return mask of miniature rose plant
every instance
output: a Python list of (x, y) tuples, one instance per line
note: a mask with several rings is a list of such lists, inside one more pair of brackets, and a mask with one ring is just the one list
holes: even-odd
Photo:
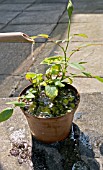
[[(6, 104), (11, 104), (14, 106), (11, 108), (7, 108), (3, 110), (0, 114), (0, 122), (2, 122), (8, 119), (12, 116), (14, 108), (18, 106), (30, 114), (40, 117), (44, 117), (47, 118), (60, 116), (74, 109), (78, 100), (78, 96), (71, 90), (66, 88), (66, 84), (71, 84), (73, 83), (73, 79), (79, 75), (71, 73), (67, 74), (67, 69), (70, 67), (75, 69), (80, 70), (80, 72), (79, 76), (83, 75), (86, 77), (95, 78), (101, 82), (103, 82), (103, 80), (101, 77), (93, 75), (92, 74), (85, 71), (85, 69), (84, 64), (87, 62), (71, 62), (71, 58), (76, 52), (85, 47), (93, 45), (94, 44), (88, 44), (74, 48), (69, 54), (67, 51), (70, 42), (72, 41), (73, 37), (77, 36), (87, 38), (87, 35), (83, 34), (73, 34), (71, 37), (70, 32), (71, 18), (73, 10), (72, 0), (69, 0), (67, 7), (68, 17), (68, 26), (67, 39), (65, 40), (57, 40), (51, 41), (55, 44), (62, 50), (63, 55), (57, 55), (46, 58), (40, 63), (48, 66), (46, 71), (45, 74), (39, 73), (28, 72), (25, 77), (31, 82), (31, 86), (24, 94), (20, 96), (18, 101), (13, 101)], [(35, 39), (40, 37), (44, 38), (49, 39), (49, 36), (45, 34), (40, 34), (36, 36), (31, 37), (35, 40)], [(65, 47), (61, 44), (66, 43)]]

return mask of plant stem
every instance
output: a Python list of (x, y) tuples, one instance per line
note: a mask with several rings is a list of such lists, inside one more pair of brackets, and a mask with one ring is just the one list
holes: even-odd
[(69, 43), (70, 31), (70, 22), (71, 24), (70, 19), (69, 17), (68, 26), (68, 39), (67, 44), (65, 50), (65, 54), (67, 51)]
[(67, 63), (66, 58), (66, 52), (64, 52), (65, 62), (65, 70), (66, 68), (67, 64), (66, 61)]
[[(70, 19), (69, 17), (68, 26), (68, 39), (66, 47), (64, 51), (62, 52), (64, 52), (65, 62), (65, 66), (64, 70), (66, 70), (67, 66), (67, 51), (69, 43), (70, 31)], [(63, 78), (65, 76), (65, 72), (63, 72)]]
[(54, 43), (54, 44), (59, 46), (62, 50), (64, 52), (65, 51), (63, 47), (59, 44), (54, 41), (47, 41), (50, 42)]

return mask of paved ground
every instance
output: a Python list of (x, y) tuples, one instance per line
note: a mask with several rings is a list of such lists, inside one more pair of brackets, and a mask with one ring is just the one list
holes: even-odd
[[(36, 35), (42, 33), (51, 34), (57, 25), (58, 22), (62, 16), (65, 10), (66, 6), (66, 1), (48, 1), (41, 1), (33, 0), (29, 1), (29, 0), (16, 1), (4, 0), (5, 1), (0, 1), (0, 32), (23, 32), (29, 35), (29, 36)], [(11, 43), (1, 43), (0, 46), (0, 91), (3, 91), (0, 95), (0, 97), (6, 97), (11, 95), (13, 90), (13, 94), (15, 90), (15, 89), (19, 88), (18, 86), (22, 79), (22, 75), (24, 75), (33, 63), (32, 58), (30, 55), (31, 53), (31, 44)], [(44, 43), (39, 43), (42, 41), (38, 41), (35, 48), (39, 47), (39, 51), (41, 51), (42, 45)], [(9, 88), (7, 84), (6, 88), (6, 92), (3, 88), (7, 83), (9, 78)], [(36, 57), (37, 55), (39, 53), (36, 53)], [(15, 82), (16, 79), (16, 84)]]
[[(67, 22), (68, 20), (66, 10), (66, 0), (4, 0), (0, 0), (0, 32), (5, 32), (20, 31), (26, 33), (31, 36), (41, 33), (45, 33), (50, 35), (54, 39), (65, 39), (67, 31)], [(0, 109), (4, 107), (4, 102), (9, 100), (8, 97), (13, 96), (13, 97), (18, 96), (19, 92), (28, 84), (24, 78), (25, 73), (29, 70), (34, 71), (37, 67), (39, 71), (45, 72), (45, 68), (40, 66), (39, 64), (42, 60), (44, 58), (54, 54), (54, 52), (59, 49), (54, 45), (49, 42), (45, 44), (43, 41), (39, 41), (34, 48), (33, 55), (32, 57), (31, 52), (31, 44), (5, 43), (0, 44)], [(91, 165), (91, 170), (103, 170), (103, 129), (102, 125), (103, 119), (103, 110), (102, 106), (103, 98), (103, 84), (95, 80), (88, 78), (76, 78), (74, 84), (78, 89), (81, 94), (81, 102), (77, 111), (75, 118), (75, 122), (84, 133), (89, 136), (90, 140), (94, 154)], [(75, 8), (72, 20), (71, 33), (86, 33), (89, 39), (75, 38), (69, 47), (72, 48), (81, 44), (86, 43), (94, 43), (103, 44), (103, 1), (101, 0), (73, 0)], [(23, 134), (21, 138), (25, 139), (30, 141), (29, 129), (27, 123), (23, 121), (24, 117), (20, 110), (18, 108), (13, 118), (5, 123), (1, 124), (0, 132), (2, 135), (0, 141), (1, 146), (0, 167), (1, 170), (11, 170), (13, 169), (20, 170), (18, 169), (25, 170), (30, 168), (30, 164), (25, 163), (20, 166), (17, 161), (17, 158), (8, 156), (12, 141), (10, 136), (15, 133), (19, 133)], [(103, 56), (103, 45), (94, 46), (88, 47), (81, 51), (76, 54), (72, 59), (74, 61), (80, 60), (81, 61), (86, 61), (90, 62), (86, 64), (87, 71), (91, 71), (92, 73), (103, 77)], [(90, 159), (88, 160), (87, 156), (82, 150), (82, 160), (90, 164)], [(92, 168), (97, 166), (95, 166), (95, 162), (98, 163), (98, 169)], [(10, 99), (14, 101), (14, 98)], [(24, 132), (26, 128), (27, 132)], [(18, 112), (20, 112), (19, 117)]]

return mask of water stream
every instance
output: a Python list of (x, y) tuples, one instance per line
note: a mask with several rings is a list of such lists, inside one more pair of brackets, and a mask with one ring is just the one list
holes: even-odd
[(32, 43), (31, 46), (31, 55), (33, 58), (32, 57), (33, 62), (35, 58), (33, 56), (34, 48), (34, 43)]

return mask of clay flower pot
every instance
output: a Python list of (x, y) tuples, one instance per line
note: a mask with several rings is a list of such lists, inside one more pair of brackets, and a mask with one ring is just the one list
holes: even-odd
[[(22, 109), (23, 112), (26, 117), (27, 120), (32, 134), (36, 139), (41, 141), (45, 143), (51, 143), (64, 140), (69, 134), (69, 133), (71, 129), (73, 119), (74, 115), (75, 112), (78, 106), (80, 99), (80, 97), (76, 89), (71, 85), (67, 85), (68, 87), (69, 88), (75, 91), (78, 97), (78, 101), (75, 108), (70, 112), (58, 117), (50, 118), (43, 118), (31, 115), (30, 114), (26, 112)], [(24, 94), (25, 94), (26, 90), (30, 88), (32, 86), (29, 86), (23, 90), (20, 95), (20, 96)]]

